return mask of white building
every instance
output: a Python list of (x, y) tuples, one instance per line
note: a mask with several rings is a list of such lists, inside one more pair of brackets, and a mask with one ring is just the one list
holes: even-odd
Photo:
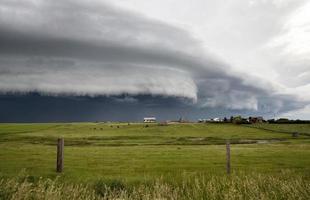
[(216, 122), (220, 122), (222, 120), (219, 118), (213, 118), (213, 121)]
[(152, 123), (156, 122), (156, 118), (154, 117), (145, 117), (143, 121), (145, 123)]

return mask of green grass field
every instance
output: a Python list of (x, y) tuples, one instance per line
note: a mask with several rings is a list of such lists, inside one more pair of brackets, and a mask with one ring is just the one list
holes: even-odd
[[(155, 124), (151, 124), (146, 128), (145, 124), (109, 123), (65, 123), (63, 124), (0, 124), (0, 177), (13, 177), (23, 170), (29, 175), (35, 177), (55, 177), (56, 147), (56, 139), (62, 136), (65, 140), (65, 168), (61, 178), (71, 182), (91, 182), (100, 179), (119, 179), (129, 181), (140, 181), (151, 180), (160, 176), (177, 177), (185, 173), (225, 174), (225, 140), (231, 139), (232, 168), (234, 172), (256, 172), (275, 174), (287, 169), (310, 176), (310, 136), (302, 135), (295, 139), (288, 132), (293, 131), (310, 132), (310, 125), (266, 125), (271, 131), (231, 124), (177, 124), (162, 126)], [(285, 134), (282, 129), (287, 130)]]
[[(170, 125), (127, 123), (66, 123), (54, 124), (0, 124), (0, 199), (154, 199), (310, 199), (310, 125), (274, 125), (270, 124), (254, 125), (214, 124), (168, 124)], [(65, 164), (64, 172), (60, 174), (55, 172), (56, 158), (56, 142), (59, 137), (65, 138)], [(227, 139), (231, 142), (231, 155), (232, 175), (226, 175), (225, 164), (225, 145)], [(292, 137), (292, 132), (300, 132), (299, 138)]]

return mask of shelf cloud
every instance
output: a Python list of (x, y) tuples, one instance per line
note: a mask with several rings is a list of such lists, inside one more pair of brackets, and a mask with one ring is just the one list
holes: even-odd
[[(112, 96), (125, 94), (130, 96), (143, 95), (163, 96), (181, 98), (185, 98), (198, 108), (224, 108), (230, 110), (248, 110), (252, 112), (262, 113), (285, 112), (302, 108), (309, 103), (304, 99), (299, 99), (296, 95), (286, 92), (282, 92), (281, 87), (267, 80), (242, 73), (233, 69), (231, 65), (213, 54), (212, 49), (206, 50), (195, 36), (183, 28), (147, 17), (143, 15), (101, 2), (71, 1), (33, 0), (19, 1), (12, 0), (0, 2), (0, 92), (4, 94), (37, 92), (42, 94), (56, 96)], [(129, 100), (136, 102), (133, 97), (125, 97)]]

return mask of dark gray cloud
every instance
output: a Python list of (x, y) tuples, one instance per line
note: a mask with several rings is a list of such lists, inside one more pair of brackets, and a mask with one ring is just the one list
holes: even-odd
[[(1, 113), (0, 118), (0, 122), (58, 122), (81, 121), (142, 121), (143, 117), (150, 116), (155, 116), (159, 121), (168, 120), (177, 120), (181, 117), (184, 119), (195, 121), (200, 118), (217, 117), (229, 117), (236, 114), (235, 111), (219, 107), (213, 108), (200, 108), (183, 98), (167, 96), (138, 95), (132, 96), (125, 95), (88, 97), (89, 96), (53, 96), (41, 95), (37, 93), (26, 93), (28, 94), (0, 95), (0, 107)], [(274, 117), (275, 112), (268, 112), (259, 109), (256, 114), (268, 117)], [(248, 110), (239, 110), (237, 114), (249, 115)]]
[[(89, 3), (82, 1), (63, 1), (57, 2), (48, 0), (46, 1), (1, 1), (0, 8), (0, 91), (3, 93), (22, 92), (20, 93), (35, 92), (52, 95), (72, 95), (81, 96), (119, 95), (123, 94), (134, 95), (144, 94), (186, 98), (191, 100), (198, 108), (224, 108), (230, 110), (251, 110), (255, 112), (282, 112), (302, 108), (306, 103), (299, 100), (295, 96), (279, 94), (276, 87), (270, 83), (257, 78), (234, 72), (229, 65), (223, 62), (204, 50), (196, 39), (183, 29), (105, 4), (98, 2)], [(119, 101), (129, 101), (136, 102), (134, 97)]]

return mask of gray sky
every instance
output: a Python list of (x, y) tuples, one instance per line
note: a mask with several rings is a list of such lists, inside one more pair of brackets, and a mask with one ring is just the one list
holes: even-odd
[(156, 0), (88, 1), (74, 0), (70, 1), (32, 0), (17, 1), (13, 0), (0, 0), (0, 89), (1, 93), (15, 92), (19, 93), (36, 92), (56, 96), (70, 95), (75, 96), (122, 95), (156, 95), (188, 99), (196, 107), (206, 109), (227, 109), (236, 113), (243, 111), (268, 115), (275, 113), (279, 116), (298, 118), (310, 118), (310, 2), (302, 0), (220, 0), (216, 1), (206, 0), (198, 0), (191, 2), (184, 0)]

